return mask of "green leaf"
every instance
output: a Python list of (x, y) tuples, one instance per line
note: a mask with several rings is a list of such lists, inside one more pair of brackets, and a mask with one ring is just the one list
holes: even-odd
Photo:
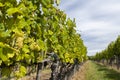
[(49, 35), (53, 35), (53, 32), (50, 30), (48, 30)]
[(50, 38), (50, 39), (52, 42), (53, 43), (57, 43), (58, 41), (58, 40), (55, 35), (52, 35)]
[(23, 18), (22, 20), (23, 16), (20, 16), (22, 17), (18, 19), (21, 19), (18, 24), (18, 28), (21, 29), (29, 25), (27, 23)]
[(22, 49), (23, 52), (25, 53), (29, 53), (30, 52), (29, 47), (28, 45), (24, 45)]
[(54, 16), (55, 20), (58, 21), (59, 21), (58, 17), (56, 16)]
[(7, 32), (3, 31), (5, 32), (1, 32), (0, 37), (1, 37), (5, 38), (10, 36), (10, 31), (5, 31)]
[(64, 59), (64, 57), (62, 53), (58, 56), (62, 59)]
[(2, 68), (1, 74), (3, 75), (1, 76), (10, 76), (11, 72), (11, 70), (8, 66), (7, 68)]
[(16, 76), (17, 77), (19, 78), (25, 76), (26, 72), (27, 71), (25, 67), (21, 65), (18, 72), (17, 70), (15, 74)]
[(7, 14), (10, 16), (15, 13), (19, 13), (22, 14), (22, 12), (17, 8), (10, 8), (7, 10)]
[(16, 57), (16, 61), (19, 61), (23, 59), (21, 55), (17, 55)]
[(23, 37), (24, 35), (24, 34), (20, 29), (16, 28), (11, 31), (15, 32), (15, 36), (19, 37)]
[(31, 60), (31, 56), (28, 54), (24, 54), (25, 59), (28, 64), (30, 64), (32, 59)]
[(8, 60), (7, 56), (3, 54), (3, 50), (4, 49), (0, 48), (0, 57), (2, 60), (3, 61), (7, 61)]
[(70, 54), (69, 56), (69, 53), (66, 53), (64, 54), (65, 58), (69, 58)]
[(43, 11), (45, 15), (49, 15), (49, 12), (47, 8), (42, 8)]
[(27, 70), (26, 69), (24, 66), (20, 66), (20, 71), (23, 77), (25, 75)]
[(4, 31), (5, 29), (4, 24), (2, 23), (0, 23), (0, 31)]
[(45, 46), (44, 41), (43, 41), (40, 39), (38, 39), (37, 42), (40, 47), (40, 49), (45, 50)]
[(13, 58), (15, 54), (16, 53), (7, 53), (7, 57), (9, 58)]
[(4, 6), (1, 2), (0, 5), (0, 7), (3, 7)]
[(0, 60), (0, 67), (2, 63), (2, 60)]
[(42, 0), (42, 4), (45, 6), (48, 6), (46, 5), (50, 4), (51, 1), (49, 0)]
[[(3, 42), (0, 42), (0, 47), (4, 47), (5, 45), (4, 46)], [(2, 48), (0, 48), (0, 52), (2, 53), (2, 49), (1, 51)]]
[(75, 52), (77, 52), (77, 48), (75, 46), (74, 51)]
[(20, 3), (18, 7), (19, 10), (24, 11), (27, 9), (27, 8), (24, 3)]
[[(41, 49), (38, 44), (40, 43), (37, 44), (36, 42), (32, 42), (34, 43), (31, 43), (30, 48), (32, 50), (39, 51)], [(41, 45), (42, 47), (42, 44)]]
[(74, 63), (74, 60), (72, 59), (70, 59), (70, 63)]

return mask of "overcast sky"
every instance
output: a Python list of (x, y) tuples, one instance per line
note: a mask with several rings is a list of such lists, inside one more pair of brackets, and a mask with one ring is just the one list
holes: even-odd
[(93, 55), (97, 52), (102, 50), (105, 49), (110, 42), (115, 40), (120, 33), (120, 0), (61, 0), (61, 3), (59, 7), (61, 10), (65, 11), (65, 12), (71, 19), (75, 18), (76, 20), (77, 29), (81, 35), (84, 42), (88, 49), (88, 55)]

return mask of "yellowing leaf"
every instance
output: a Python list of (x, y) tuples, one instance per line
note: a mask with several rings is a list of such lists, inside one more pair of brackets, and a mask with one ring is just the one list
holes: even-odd
[(26, 73), (26, 68), (24, 66), (20, 66), (20, 71), (23, 75), (23, 77)]
[(52, 35), (54, 33), (50, 30), (48, 30), (49, 35)]
[(60, 4), (60, 0), (56, 0), (56, 4), (59, 5)]
[(19, 49), (23, 47), (23, 42), (24, 38), (22, 37), (18, 37), (16, 40), (16, 45)]
[(72, 59), (70, 59), (70, 63), (74, 63), (74, 60)]
[(14, 57), (15, 54), (13, 53), (7, 53), (7, 57), (10, 58)]
[(65, 53), (65, 58), (69, 58), (70, 55), (67, 53)]
[(20, 66), (20, 68), (18, 72), (17, 70), (15, 74), (17, 78), (19, 78), (25, 76), (27, 70), (26, 69), (24, 66)]

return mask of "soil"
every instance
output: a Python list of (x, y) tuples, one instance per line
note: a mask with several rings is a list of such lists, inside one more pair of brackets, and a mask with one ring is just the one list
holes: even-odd
[[(39, 80), (49, 80), (51, 72), (50, 69), (44, 69), (46, 70), (42, 70), (41, 75), (41, 79)], [(30, 76), (26, 76), (18, 80), (36, 80), (36, 73), (32, 74)]]
[(87, 68), (88, 61), (84, 63), (80, 68), (73, 76), (71, 79), (72, 80), (87, 80), (85, 79), (86, 71), (88, 67)]

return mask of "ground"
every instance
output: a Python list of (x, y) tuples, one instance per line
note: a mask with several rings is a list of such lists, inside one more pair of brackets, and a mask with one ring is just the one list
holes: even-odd
[[(120, 70), (115, 69), (115, 67), (105, 66), (102, 64), (95, 62), (91, 61), (87, 61), (82, 65), (81, 65), (79, 70), (77, 71), (76, 72), (71, 78), (70, 80), (120, 80)], [(51, 71), (49, 70), (51, 69), (46, 69), (42, 71), (41, 74), (41, 79), (39, 80), (49, 80)], [(36, 78), (35, 74), (30, 75), (32, 76), (27, 76), (19, 80), (35, 80), (35, 76)]]
[(117, 71), (113, 69), (97, 63), (96, 62), (88, 61), (82, 66), (81, 66), (80, 70), (73, 76), (72, 80), (120, 80), (120, 72)]

